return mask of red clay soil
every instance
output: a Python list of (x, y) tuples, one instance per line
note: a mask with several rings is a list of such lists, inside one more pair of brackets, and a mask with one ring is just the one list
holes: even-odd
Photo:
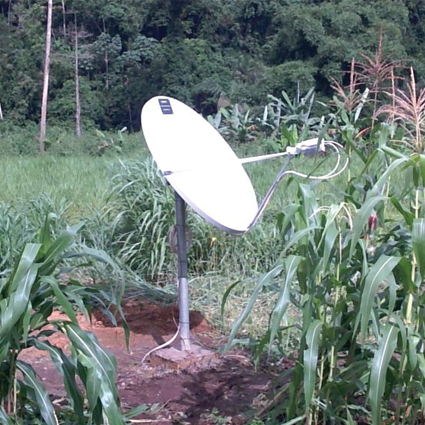
[[(123, 308), (130, 328), (130, 352), (126, 350), (123, 328), (113, 326), (100, 315), (90, 324), (80, 317), (80, 326), (94, 332), (102, 345), (116, 356), (118, 365), (118, 387), (123, 409), (129, 409), (141, 404), (154, 405), (150, 412), (138, 417), (142, 423), (164, 425), (173, 424), (245, 424), (256, 409), (260, 408), (269, 389), (271, 374), (264, 371), (256, 371), (246, 353), (233, 351), (223, 355), (218, 355), (216, 359), (206, 366), (177, 371), (161, 367), (151, 367), (149, 360), (142, 364), (142, 358), (150, 350), (171, 338), (176, 330), (175, 320), (178, 320), (178, 310), (174, 307), (164, 307), (138, 300), (127, 303)], [(54, 398), (63, 397), (65, 392), (59, 375), (56, 371), (47, 353), (29, 349), (23, 353), (21, 359), (32, 364)], [(199, 312), (191, 312), (191, 333), (194, 340), (203, 347), (216, 351), (220, 345), (220, 335), (210, 327)], [(58, 333), (49, 338), (52, 344), (66, 349), (67, 345), (66, 339), (62, 334)], [(59, 317), (61, 313), (53, 313)]]

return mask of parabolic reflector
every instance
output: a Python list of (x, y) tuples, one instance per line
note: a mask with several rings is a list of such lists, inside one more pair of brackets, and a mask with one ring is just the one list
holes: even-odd
[(160, 96), (150, 99), (143, 108), (141, 118), (143, 132), (148, 146), (158, 167), (173, 188), (198, 214), (217, 227), (233, 234), (240, 234), (245, 232), (257, 213), (258, 206), (255, 193), (250, 180), (239, 159), (227, 143), (213, 126), (200, 115), (183, 103), (170, 97)]

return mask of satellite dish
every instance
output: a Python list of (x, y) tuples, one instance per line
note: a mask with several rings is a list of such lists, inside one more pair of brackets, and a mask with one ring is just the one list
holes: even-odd
[[(322, 179), (334, 177), (342, 172), (348, 164), (348, 158), (344, 167), (337, 172), (340, 161), (339, 144), (335, 142), (324, 142), (316, 138), (299, 143), (284, 152), (250, 158), (239, 159), (214, 127), (209, 124), (203, 117), (181, 102), (170, 97), (158, 96), (148, 101), (143, 108), (141, 119), (144, 136), (153, 157), (164, 176), (175, 190), (179, 293), (179, 327), (174, 337), (169, 341), (146, 354), (145, 358), (153, 352), (170, 344), (180, 334), (181, 350), (188, 352), (193, 349), (190, 342), (189, 305), (187, 270), (186, 220), (185, 203), (189, 204), (200, 215), (215, 226), (232, 234), (241, 235), (247, 232), (254, 226), (264, 210), (279, 182), (285, 175), (292, 174), (311, 179)], [(287, 155), (287, 160), (259, 206), (250, 180), (241, 164), (275, 158)], [(338, 159), (335, 169), (323, 176), (309, 176), (295, 171), (285, 170), (292, 157), (302, 154), (307, 156), (325, 151), (326, 144), (332, 147), (338, 154)]]
[(230, 233), (237, 235), (245, 233), (256, 215), (258, 208), (256, 196), (251, 182), (239, 159), (227, 143), (213, 126), (200, 115), (178, 100), (163, 96), (151, 98), (144, 106), (142, 112), (142, 126), (145, 139), (154, 159), (164, 176), (174, 189), (198, 214), (217, 227)]

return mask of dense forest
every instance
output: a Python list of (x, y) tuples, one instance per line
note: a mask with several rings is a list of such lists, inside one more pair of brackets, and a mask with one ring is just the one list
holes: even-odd
[[(333, 79), (342, 80), (352, 58), (376, 51), (380, 31), (383, 35), (383, 52), (386, 57), (416, 69), (418, 82), (422, 84), (425, 67), (425, 2), (420, 0), (159, 0), (54, 0), (53, 5), (52, 40), (48, 113), (48, 124), (71, 125), (75, 115), (75, 61), (78, 57), (78, 73), (83, 125), (105, 129), (126, 127), (131, 130), (140, 129), (139, 116), (141, 107), (146, 100), (159, 93), (176, 97), (188, 103), (204, 114), (215, 113), (218, 104), (227, 102), (253, 105), (262, 103), (269, 94), (278, 94), (282, 89), (293, 94), (299, 84), (303, 91), (315, 86), (320, 99), (331, 97)], [(47, 3), (43, 0), (0, 0), (0, 100), (3, 122), (21, 126), (39, 122), (43, 80)]]

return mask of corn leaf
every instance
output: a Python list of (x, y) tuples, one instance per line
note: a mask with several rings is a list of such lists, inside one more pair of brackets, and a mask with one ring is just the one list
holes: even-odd
[(270, 325), (270, 339), (269, 337), (270, 344), (269, 349), (271, 349), (271, 345), (276, 335), (283, 317), (285, 314), (289, 304), (290, 300), (290, 294), (292, 282), (299, 264), (303, 257), (295, 256), (291, 255), (285, 261), (285, 267), (286, 275), (285, 280), (274, 308), (271, 316)]
[(304, 387), (305, 403), (306, 409), (309, 409), (312, 400), (315, 387), (317, 370), (318, 354), (320, 335), (323, 323), (319, 320), (316, 320), (309, 325), (306, 337), (307, 348), (304, 352), (303, 360), (304, 362)]
[(295, 233), (287, 243), (284, 248), (284, 255), (288, 249), (297, 243), (311, 232), (314, 230), (322, 228), (319, 226), (311, 226), (307, 228), (306, 228)]
[(419, 157), (419, 166), (422, 179), (422, 186), (425, 186), (425, 156), (424, 154), (420, 154)]
[(415, 370), (417, 365), (418, 360), (417, 353), (417, 347), (420, 341), (420, 339), (417, 334), (416, 336), (413, 327), (412, 326), (408, 326), (407, 328), (408, 352), (409, 363), (411, 368), (411, 370)]
[(125, 413), (125, 416), (127, 419), (131, 419), (132, 418), (148, 411), (150, 407), (149, 406), (145, 404), (142, 404), (138, 406), (134, 408), (133, 408)]
[(83, 223), (80, 223), (67, 229), (61, 234), (57, 238), (50, 246), (45, 255), (43, 259), (43, 264), (40, 268), (40, 274), (44, 275), (52, 273), (56, 266), (58, 261), (62, 259), (67, 249), (71, 247), (75, 241), (77, 233), (83, 225)]
[[(31, 290), (37, 276), (38, 266), (37, 264), (33, 264), (28, 268), (26, 266), (26, 275), (21, 275), (21, 280), (16, 283), (16, 289), (9, 298), (6, 306), (1, 309), (0, 322), (0, 345), (4, 344), (7, 339), (11, 336), (10, 333), (13, 327), (27, 311), (29, 303)], [(4, 359), (0, 358), (0, 362)]]
[(393, 313), (396, 301), (397, 296), (397, 292), (398, 286), (395, 279), (393, 273), (388, 276), (389, 287), (388, 308), (388, 316), (391, 317)]
[(366, 200), (366, 201), (360, 209), (354, 219), (353, 224), (353, 229), (351, 239), (350, 254), (350, 258), (354, 254), (355, 248), (362, 234), (374, 207), (380, 202), (385, 200), (388, 198), (385, 196), (377, 196)]
[(100, 399), (102, 404), (104, 415), (108, 418), (108, 423), (116, 425), (124, 425), (124, 418), (120, 410), (118, 402), (110, 388), (104, 380), (101, 384)]
[(108, 264), (112, 267), (114, 271), (118, 271), (118, 267), (116, 263), (105, 251), (98, 249), (91, 248), (86, 246), (83, 246), (81, 251), (77, 252), (70, 252), (65, 254), (64, 257), (65, 259), (85, 257), (89, 257), (94, 259), (94, 260), (102, 262)]
[(350, 412), (347, 407), (347, 425), (356, 425), (356, 423), (353, 418)]
[(282, 423), (281, 425), (295, 425), (295, 424), (300, 422), (306, 419), (306, 415), (302, 415), (287, 422)]
[(424, 354), (420, 353), (417, 353), (418, 368), (421, 373), (423, 378), (425, 379), (425, 359)]
[(361, 323), (361, 342), (365, 341), (368, 326), (371, 315), (372, 309), (379, 286), (382, 282), (388, 279), (394, 268), (402, 258), (398, 257), (391, 257), (382, 255), (374, 265), (373, 265), (365, 279), (365, 282), (361, 297), (360, 310), (356, 320), (355, 328), (357, 329), (359, 322)]
[(224, 318), (224, 312), (226, 303), (229, 296), (231, 292), (241, 281), (239, 280), (237, 280), (228, 287), (225, 292), (222, 298), (220, 313), (221, 311), (221, 319), (223, 322)]
[(23, 317), (22, 322), (22, 341), (26, 344), (28, 337), (28, 333), (33, 329), (30, 329), (31, 318), (33, 313), (32, 304), (29, 300), (27, 309)]
[(33, 389), (37, 402), (38, 408), (40, 409), (40, 413), (47, 425), (58, 425), (59, 423), (55, 411), (54, 407), (45, 388), (37, 379), (33, 368), (29, 365), (21, 361), (18, 361), (17, 364), (18, 369), (22, 372), (25, 381), (28, 386)]
[(85, 373), (80, 373), (85, 387), (88, 401), (91, 411), (95, 411), (98, 407), (100, 402), (99, 398), (100, 394), (100, 390), (103, 377), (103, 375), (99, 368), (95, 365), (93, 361), (87, 356), (84, 353), (80, 352), (77, 357), (77, 361), (85, 368)]
[(38, 253), (41, 247), (41, 244), (27, 244), (24, 249), (18, 261), (16, 266), (9, 279), (7, 286), (8, 294), (12, 294), (25, 278), (28, 273), (29, 269), (33, 266)]
[(266, 284), (281, 273), (283, 269), (283, 265), (277, 264), (268, 272), (261, 277), (258, 282), (248, 303), (233, 325), (230, 333), (229, 338), (224, 350), (228, 350), (231, 346), (234, 339), (243, 323), (249, 315), (257, 299), (260, 292), (265, 284)]
[(280, 230), (282, 233), (286, 231), (286, 229), (295, 215), (300, 209), (301, 208), (299, 204), (291, 204), (285, 208), (281, 214), (279, 214), (278, 219), (278, 226)]
[(415, 219), (413, 223), (412, 236), (412, 241), (413, 249), (418, 266), (420, 274), (423, 280), (425, 277), (425, 221), (424, 217), (419, 219)]
[(331, 205), (328, 212), (326, 216), (326, 224), (324, 229), (319, 244), (318, 242), (318, 246), (321, 246), (325, 237), (326, 237), (326, 233), (329, 227), (334, 226), (335, 226), (335, 220), (337, 216), (341, 210), (344, 204), (340, 204), (339, 206), (332, 204), (334, 205)]
[(45, 255), (52, 243), (51, 236), (51, 228), (50, 223), (53, 218), (56, 218), (56, 215), (52, 213), (48, 214), (47, 213), (44, 223), (43, 227), (40, 230), (38, 234), (38, 238), (39, 242), (41, 245), (40, 253), (41, 255)]
[(408, 293), (410, 293), (415, 290), (415, 285), (411, 278), (412, 276), (412, 263), (408, 258), (403, 257), (398, 264), (394, 271), (397, 281), (403, 285), (403, 289)]
[(396, 168), (397, 168), (405, 163), (411, 159), (407, 157), (405, 157), (394, 160), (378, 180), (373, 187), (368, 193), (366, 199), (368, 200), (375, 197), (376, 196), (380, 193), (384, 185), (390, 177)]
[(324, 248), (322, 260), (322, 266), (323, 270), (326, 270), (329, 260), (331, 253), (335, 246), (335, 242), (339, 234), (339, 231), (334, 221), (333, 221), (328, 225), (326, 227), (324, 233)]
[(387, 146), (381, 146), (380, 149), (381, 150), (385, 153), (392, 157), (399, 159), (404, 159), (407, 157), (400, 152), (394, 149)]
[(0, 421), (2, 425), (14, 425), (14, 423), (7, 414), (3, 406), (0, 406)]
[(66, 322), (64, 326), (66, 333), (70, 340), (75, 350), (84, 354), (93, 364), (96, 369), (101, 375), (103, 380), (107, 381), (115, 398), (118, 399), (118, 396), (115, 385), (116, 379), (116, 362), (114, 357), (102, 348), (94, 334), (84, 331), (76, 325), (72, 323)]
[(374, 356), (372, 363), (369, 387), (369, 395), (372, 411), (372, 421), (373, 425), (381, 425), (381, 401), (384, 394), (387, 370), (392, 356), (396, 347), (399, 330), (396, 326), (388, 325), (383, 329), (383, 334), (378, 343), (378, 348)]
[(76, 368), (60, 348), (51, 345), (48, 341), (43, 341), (33, 338), (31, 341), (37, 349), (48, 352), (56, 368), (63, 378), (67, 393), (70, 398), (73, 409), (82, 422), (84, 421), (84, 406), (83, 397), (79, 389), (75, 379), (76, 373)]
[(41, 277), (41, 281), (48, 284), (52, 289), (56, 297), (57, 301), (65, 313), (72, 321), (72, 322), (77, 323), (77, 319), (71, 303), (69, 301), (64, 292), (62, 292), (55, 278), (51, 276)]
[(309, 184), (299, 184), (299, 196), (302, 200), (301, 206), (302, 204), (301, 212), (306, 225), (317, 225), (317, 216), (312, 214), (317, 208), (317, 203), (316, 196)]
[(410, 227), (412, 226), (414, 218), (414, 214), (404, 208), (396, 197), (394, 196), (395, 197), (391, 197), (391, 201), (395, 208), (402, 214), (404, 219), (405, 219), (407, 225)]

